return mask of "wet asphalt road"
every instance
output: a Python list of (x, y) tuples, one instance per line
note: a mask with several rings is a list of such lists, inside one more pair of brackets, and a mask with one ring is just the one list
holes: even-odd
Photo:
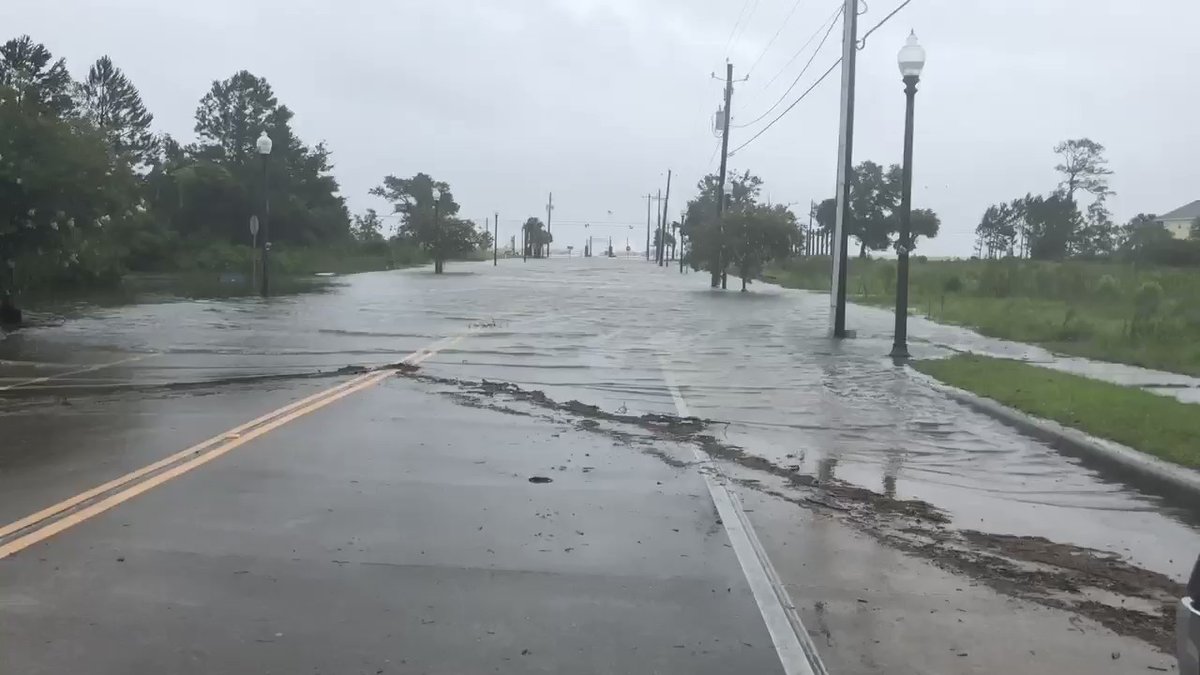
[[(657, 442), (654, 455), (557, 416), (471, 408), (435, 384), (396, 377), (305, 415), (219, 458), (0, 562), (0, 672), (780, 672), (779, 659), (699, 470), (684, 448)], [(152, 304), (103, 310), (11, 335), (0, 344), (0, 522), (7, 523), (347, 378), (305, 377), (347, 366), (388, 364), (450, 336), (463, 336), (422, 363), (422, 372), (443, 378), (499, 381), (616, 411), (676, 414), (681, 399), (694, 415), (720, 421), (722, 437), (763, 458), (902, 498), (921, 498), (948, 512), (958, 527), (1034, 536), (1115, 552), (1177, 579), (1200, 546), (1194, 511), (1057, 451), (937, 395), (883, 357), (890, 345), (890, 313), (855, 306), (849, 316), (860, 337), (837, 345), (826, 339), (827, 298), (758, 284), (750, 294), (710, 292), (705, 278), (622, 258), (452, 265), (441, 279), (421, 270), (352, 276), (328, 293), (275, 299)], [(1020, 646), (1020, 673), (1127, 673), (1170, 664), (1162, 653), (1068, 613), (1013, 599), (884, 545), (837, 520), (739, 486), (750, 520), (831, 672), (1013, 672), (1014, 645)], [(982, 341), (964, 331), (914, 322), (915, 355), (939, 355)]]

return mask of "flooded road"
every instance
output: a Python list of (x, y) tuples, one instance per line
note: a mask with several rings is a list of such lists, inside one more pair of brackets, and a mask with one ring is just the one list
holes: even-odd
[[(891, 314), (852, 305), (847, 319), (858, 338), (838, 343), (827, 339), (828, 298), (758, 283), (747, 293), (710, 291), (705, 275), (655, 267), (640, 259), (558, 258), (545, 261), (453, 264), (441, 278), (420, 269), (341, 278), (328, 292), (279, 298), (163, 303), (97, 310), (69, 320), (8, 335), (0, 344), (0, 424), (32, 434), (60, 418), (72, 424), (98, 424), (84, 409), (106, 417), (94, 432), (109, 439), (103, 466), (128, 470), (150, 456), (137, 448), (164, 447), (163, 437), (192, 438), (219, 431), (360, 367), (383, 366), (438, 342), (438, 351), (422, 363), (420, 373), (461, 403), (504, 408), (577, 402), (617, 416), (690, 414), (707, 421), (704, 433), (730, 473), (810, 631), (828, 636), (818, 644), (837, 672), (947, 672), (973, 661), (972, 672), (999, 672), (1005, 649), (978, 650), (973, 657), (937, 646), (945, 662), (883, 635), (898, 617), (864, 617), (862, 589), (884, 585), (900, 607), (943, 593), (963, 599), (958, 612), (922, 622), (929, 640), (964, 625), (982, 631), (1012, 618), (1015, 639), (1050, 659), (1023, 672), (1132, 672), (1128, 662), (1138, 654), (1149, 665), (1167, 663), (1145, 641), (1114, 635), (1089, 622), (1086, 643), (1062, 617), (1009, 595), (1003, 619), (992, 614), (1002, 583), (970, 578), (973, 558), (946, 556), (934, 549), (1005, 549), (1009, 555), (1045, 558), (1064, 546), (1115, 554), (1162, 587), (1183, 577), (1200, 548), (1200, 508), (1139, 489), (1118, 472), (1074, 458), (941, 396), (885, 357), (891, 345)], [(0, 478), (36, 476), (35, 484), (0, 504), (6, 523), (37, 503), (37, 491), (63, 499), (94, 476), (88, 444), (63, 440), (43, 466), (32, 443), (10, 443), (0, 450)], [(971, 349), (1008, 349), (963, 330), (915, 320), (911, 325), (912, 351), (917, 358)], [(863, 504), (922, 504), (900, 509), (903, 523), (867, 516)], [(462, 384), (505, 383), (498, 406), (493, 391)], [(1126, 662), (1111, 662), (1109, 644), (1123, 644)], [(990, 535), (1024, 536), (1020, 547)], [(1111, 629), (1114, 622), (1100, 611), (1091, 616)], [(1114, 602), (1156, 601), (1151, 593)], [(771, 499), (783, 493), (806, 507)], [(568, 416), (586, 408), (550, 408)], [(821, 540), (822, 556), (804, 543)]]

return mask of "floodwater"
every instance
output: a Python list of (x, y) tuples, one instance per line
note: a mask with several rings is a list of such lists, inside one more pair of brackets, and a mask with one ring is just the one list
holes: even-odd
[[(338, 279), (327, 292), (283, 297), (183, 301), (89, 309), (5, 336), (0, 343), (0, 390), (74, 396), (111, 390), (330, 373), (344, 367), (390, 364), (442, 337), (461, 336), (421, 367), (442, 377), (509, 382), (563, 401), (575, 399), (613, 411), (676, 412), (667, 383), (674, 383), (694, 415), (712, 420), (724, 440), (780, 465), (797, 465), (800, 471), (847, 481), (896, 498), (924, 500), (949, 513), (956, 528), (1034, 536), (1118, 553), (1147, 568), (1181, 579), (1200, 547), (1199, 510), (1131, 485), (1121, 473), (1076, 459), (943, 397), (885, 357), (891, 342), (891, 313), (851, 306), (848, 321), (858, 338), (837, 343), (828, 338), (828, 297), (755, 283), (749, 293), (709, 290), (707, 275), (656, 267), (640, 259), (577, 258), (455, 264), (440, 278), (423, 269), (363, 274)], [(910, 327), (914, 357), (932, 357), (970, 348), (1005, 354), (1020, 349), (961, 330), (914, 319)]]

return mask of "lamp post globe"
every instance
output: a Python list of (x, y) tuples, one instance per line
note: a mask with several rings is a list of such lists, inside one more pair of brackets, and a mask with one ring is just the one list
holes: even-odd
[(260, 155), (270, 155), (273, 147), (273, 142), (264, 129), (260, 134), (256, 142), (256, 146), (257, 150)]
[(910, 33), (905, 45), (898, 52), (898, 65), (903, 77), (919, 77), (925, 64), (926, 58), (926, 51), (919, 43), (914, 31)]
[(907, 359), (909, 355), (907, 343), (907, 327), (909, 280), (909, 256), (912, 249), (911, 222), (912, 166), (913, 156), (914, 108), (917, 84), (925, 64), (926, 56), (924, 48), (920, 45), (913, 31), (897, 55), (898, 66), (905, 86), (906, 106), (900, 212), (900, 232), (895, 246), (897, 255), (897, 275), (894, 341), (890, 356), (897, 359)]

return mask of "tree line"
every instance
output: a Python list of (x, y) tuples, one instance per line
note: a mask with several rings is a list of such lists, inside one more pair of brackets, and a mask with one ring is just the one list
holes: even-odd
[[(1115, 223), (1105, 201), (1115, 193), (1109, 187), (1110, 170), (1103, 145), (1088, 138), (1064, 140), (1052, 149), (1059, 159), (1055, 167), (1061, 178), (1055, 189), (1046, 194), (1030, 194), (987, 207), (976, 229), (976, 258), (1023, 258), (1052, 261), (1071, 259), (1112, 259), (1173, 265), (1200, 263), (1200, 241), (1176, 241), (1153, 214), (1138, 214), (1122, 225)], [(1085, 196), (1092, 200), (1082, 212), (1079, 202)], [(1195, 227), (1192, 239), (1200, 235), (1200, 227)]]
[[(154, 129), (154, 119), (133, 82), (107, 55), (99, 58), (76, 80), (63, 60), (26, 35), (0, 44), (0, 297), (9, 306), (16, 291), (38, 285), (112, 283), (128, 271), (169, 271), (195, 265), (197, 249), (221, 251), (250, 244), (248, 221), (268, 196), (273, 243), (285, 248), (361, 244), (385, 246), (382, 219), (373, 210), (352, 220), (333, 170), (332, 154), (324, 142), (306, 143), (293, 130), (294, 111), (278, 99), (268, 80), (243, 70), (213, 83), (196, 105), (193, 141), (185, 143)], [(458, 207), (444, 182), (440, 205), (446, 221), (431, 229), (430, 177), (420, 173), (405, 182), (390, 176), (373, 192), (391, 201), (402, 222), (392, 242), (417, 248), (439, 261), (491, 242), (470, 223), (457, 218)], [(273, 140), (269, 176), (265, 187), (255, 142), (263, 131)]]
[[(836, 200), (831, 197), (813, 206), (809, 215), (815, 223), (814, 228), (801, 227), (795, 214), (786, 206), (763, 203), (761, 199), (763, 180), (747, 171), (741, 174), (733, 172), (729, 179), (730, 190), (725, 208), (719, 218), (717, 208), (721, 187), (717, 174), (708, 174), (696, 185), (700, 195), (688, 202), (682, 226), (688, 245), (686, 258), (694, 269), (710, 271), (713, 286), (725, 286), (725, 278), (731, 269), (742, 281), (742, 287), (760, 275), (767, 264), (805, 251), (805, 237), (824, 238), (834, 231), (837, 211)], [(857, 241), (859, 257), (866, 258), (869, 251), (880, 252), (899, 244), (901, 169), (897, 164), (886, 168), (874, 162), (865, 161), (854, 167), (850, 180), (850, 207), (846, 224), (846, 233)], [(912, 209), (909, 250), (913, 250), (921, 237), (934, 238), (940, 229), (940, 219), (932, 209)]]

